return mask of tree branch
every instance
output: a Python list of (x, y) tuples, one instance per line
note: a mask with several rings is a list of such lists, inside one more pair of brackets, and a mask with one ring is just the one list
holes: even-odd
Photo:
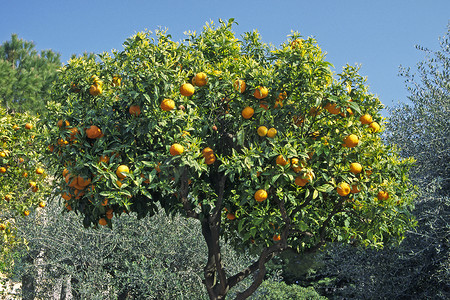
[(180, 189), (180, 198), (187, 216), (192, 218), (199, 219), (199, 217), (197, 213), (192, 209), (192, 206), (188, 199), (189, 188), (188, 177), (187, 167), (184, 167), (180, 179), (181, 184)]

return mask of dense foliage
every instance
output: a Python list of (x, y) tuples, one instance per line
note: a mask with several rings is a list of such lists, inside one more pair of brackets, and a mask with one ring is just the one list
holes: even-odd
[[(61, 71), (53, 93), (55, 102), (49, 106), (51, 117), (46, 121), (49, 128), (51, 156), (58, 164), (56, 192), (65, 197), (67, 209), (83, 215), (84, 226), (113, 225), (114, 216), (135, 211), (139, 217), (156, 214), (158, 203), (169, 214), (180, 213), (199, 220), (209, 250), (203, 280), (211, 299), (222, 299), (232, 287), (257, 270), (253, 284), (237, 298), (247, 298), (263, 281), (266, 261), (281, 251), (289, 248), (302, 252), (315, 251), (329, 240), (378, 247), (400, 240), (412, 223), (410, 208), (413, 198), (407, 173), (411, 160), (399, 158), (395, 147), (386, 146), (379, 136), (383, 129), (380, 100), (368, 92), (365, 82), (355, 68), (347, 67), (334, 79), (322, 52), (313, 38), (303, 39), (296, 33), (278, 48), (272, 49), (262, 42), (256, 32), (244, 34), (242, 42), (234, 37), (231, 20), (216, 27), (209, 23), (200, 34), (189, 33), (185, 43), (174, 43), (165, 32), (157, 31), (154, 37), (148, 32), (140, 33), (126, 40), (123, 51), (101, 54), (98, 61), (85, 56), (73, 59)], [(229, 277), (220, 255), (220, 240), (222, 236), (237, 250), (259, 254), (259, 259), (247, 268)]]

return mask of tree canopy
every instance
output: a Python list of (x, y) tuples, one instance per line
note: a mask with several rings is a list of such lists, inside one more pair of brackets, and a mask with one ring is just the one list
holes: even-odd
[[(157, 212), (158, 202), (168, 214), (179, 213), (199, 220), (208, 249), (207, 263), (204, 269), (204, 283), (211, 299), (223, 299), (231, 287), (258, 270), (253, 283), (236, 298), (243, 299), (253, 293), (263, 280), (266, 262), (279, 252), (289, 248), (299, 252), (315, 251), (329, 240), (378, 247), (401, 240), (405, 231), (413, 223), (410, 212), (413, 198), (407, 173), (412, 160), (399, 158), (397, 148), (383, 144), (379, 134), (384, 130), (379, 99), (369, 93), (364, 78), (359, 75), (356, 68), (347, 66), (335, 78), (316, 40), (294, 33), (277, 49), (264, 44), (256, 31), (244, 34), (240, 41), (231, 30), (233, 21), (207, 24), (201, 33), (189, 32), (184, 43), (176, 42), (164, 31), (138, 33), (125, 41), (124, 50), (98, 54), (98, 60), (85, 57), (74, 58), (61, 70), (54, 88), (54, 103), (49, 104), (50, 116), (46, 121), (49, 133), (48, 143), (59, 168), (56, 174), (59, 184), (56, 190), (65, 199), (67, 209), (84, 215), (84, 226), (113, 225), (114, 216), (135, 211), (140, 217)], [(235, 274), (227, 274), (221, 258), (220, 237), (225, 238), (236, 250), (259, 254), (259, 260)]]
[(44, 50), (39, 53), (35, 50), (35, 46), (33, 42), (22, 40), (15, 34), (11, 34), (11, 41), (7, 41), (0, 45), (0, 99), (2, 106), (9, 111), (37, 113), (42, 113), (45, 108), (46, 103), (50, 98), (51, 84), (56, 78), (56, 71), (61, 66), (60, 55), (50, 50)]

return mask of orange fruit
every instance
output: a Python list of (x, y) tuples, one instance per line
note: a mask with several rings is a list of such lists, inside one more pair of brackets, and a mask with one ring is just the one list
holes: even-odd
[(359, 138), (355, 134), (351, 134), (345, 138), (344, 141), (345, 145), (350, 148), (352, 148), (358, 145), (359, 141)]
[(36, 169), (36, 174), (43, 174), (44, 173), (44, 169), (39, 167), (39, 168)]
[(227, 213), (227, 216), (226, 214), (227, 219), (232, 220), (233, 220), (237, 217), (235, 215), (231, 213)]
[(267, 88), (262, 86), (260, 86), (256, 88), (253, 95), (254, 95), (255, 98), (259, 99), (263, 99), (267, 97), (269, 92)]
[(258, 127), (257, 132), (259, 136), (263, 137), (267, 135), (268, 131), (267, 127), (263, 126), (259, 126), (261, 127)]
[(292, 168), (294, 172), (299, 173), (306, 165), (306, 161), (302, 161), (300, 162), (298, 158), (292, 158), (291, 161), (291, 168)]
[(5, 195), (4, 199), (6, 199), (4, 200), (8, 202), (12, 200), (12, 195), (8, 194), (6, 195)]
[(388, 192), (384, 191), (379, 191), (377, 195), (378, 200), (386, 200), (390, 197), (389, 196)]
[(103, 226), (107, 225), (107, 220), (104, 218), (100, 218), (99, 220), (99, 224)]
[(138, 117), (141, 113), (140, 106), (138, 105), (132, 105), (131, 107), (130, 105), (129, 111), (130, 115)]
[(89, 93), (93, 96), (97, 96), (103, 93), (101, 92), (103, 91), (101, 85), (100, 85), (96, 83), (92, 84), (89, 90)]
[(68, 201), (71, 199), (71, 195), (66, 193), (64, 193), (60, 196), (62, 196), (62, 198)]
[(181, 95), (188, 97), (193, 95), (195, 91), (195, 89), (193, 85), (189, 83), (185, 83), (180, 87), (180, 91)]
[(108, 219), (112, 219), (113, 217), (113, 212), (114, 212), (112, 208), (108, 208), (105, 214)]
[(122, 173), (129, 173), (130, 171), (128, 167), (129, 166), (124, 165), (120, 165), (116, 170), (116, 174), (118, 177), (118, 178), (122, 179), (126, 177), (127, 176)]
[[(78, 129), (75, 127), (67, 129), (70, 131), (70, 135), (69, 140), (71, 141), (75, 140), (77, 132), (78, 133), (79, 133)], [(68, 142), (66, 141), (61, 142), (64, 144), (68, 144)]]
[(0, 173), (6, 173), (7, 169), (4, 167), (0, 167)]
[(273, 240), (276, 241), (280, 241), (281, 239), (281, 235), (277, 234), (276, 233), (273, 237)]
[(175, 143), (170, 147), (169, 151), (172, 156), (174, 156), (182, 154), (184, 151), (184, 147), (181, 145), (177, 143)]
[(372, 123), (373, 120), (372, 119), (371, 115), (367, 114), (365, 114), (360, 117), (360, 121), (362, 124), (367, 125), (371, 123)]
[(102, 132), (100, 128), (99, 127), (95, 125), (91, 125), (90, 127), (85, 130), (88, 138), (93, 139), (100, 138), (102, 136)]
[(39, 190), (38, 186), (35, 186), (31, 188), (33, 190), (31, 191), (35, 193)]
[(205, 162), (208, 166), (209, 165), (213, 164), (216, 160), (215, 154), (212, 153), (212, 154), (205, 156)]
[(23, 212), (24, 216), (29, 216), (30, 212), (31, 211), (26, 210)]
[(295, 115), (293, 118), (293, 121), (296, 126), (300, 126), (304, 121), (304, 118), (300, 116)]
[(6, 229), (6, 225), (4, 224), (0, 224), (0, 231), (2, 231)]
[(356, 175), (357, 174), (361, 173), (362, 169), (362, 168), (361, 164), (360, 164), (356, 162), (355, 163), (351, 163), (350, 166), (350, 172), (351, 172)]
[(47, 204), (43, 201), (42, 201), (40, 202), (39, 203), (39, 207), (44, 208), (46, 205)]
[(99, 163), (104, 162), (102, 163), (108, 164), (109, 162), (109, 157), (106, 155), (101, 155), (99, 158)]
[(341, 113), (341, 109), (337, 107), (337, 104), (335, 103), (331, 104), (333, 103), (328, 103), (324, 108), (331, 114), (332, 114), (336, 115)]
[(207, 74), (203, 72), (199, 72), (201, 73), (198, 73), (193, 77), (192, 82), (195, 85), (200, 87), (206, 85), (207, 83)]
[(261, 202), (267, 199), (268, 194), (267, 193), (264, 189), (260, 189), (255, 192), (254, 197), (257, 202)]
[(377, 122), (374, 122), (370, 123), (369, 127), (372, 132), (374, 132), (374, 133), (379, 131), (380, 130), (380, 126)]
[(246, 84), (244, 80), (241, 80), (239, 79), (235, 81), (233, 85), (236, 90), (237, 91), (241, 93), (245, 93), (244, 92), (246, 88)]
[(30, 123), (26, 123), (25, 126), (25, 128), (29, 130), (33, 128), (33, 125)]
[(57, 122), (57, 126), (60, 128), (66, 127), (70, 126), (70, 124), (67, 120), (63, 121), (64, 120), (60, 120)]
[(207, 147), (202, 150), (202, 154), (205, 158), (210, 155), (215, 153), (214, 152), (214, 151), (209, 147)]
[(337, 193), (341, 196), (347, 196), (351, 191), (351, 189), (349, 185), (345, 182), (341, 182), (337, 187)]
[(28, 175), (28, 173), (27, 172), (23, 172), (22, 176), (25, 177), (29, 176)]
[(2, 151), (1, 153), (0, 151), (0, 157), (6, 157), (6, 153)]
[(175, 108), (175, 102), (171, 99), (164, 99), (161, 103), (160, 105), (161, 109), (165, 111), (169, 111)]
[(101, 206), (107, 206), (108, 202), (108, 200), (106, 197), (103, 202), (102, 201)]
[(118, 185), (119, 189), (122, 185), (123, 184), (121, 180), (117, 180), (116, 183)]
[(267, 133), (267, 137), (272, 138), (274, 138), (276, 135), (277, 134), (277, 130), (274, 128), (270, 128)]
[(246, 119), (250, 119), (253, 115), (254, 113), (254, 109), (250, 107), (245, 107), (242, 111), (242, 117)]
[(91, 183), (91, 179), (89, 178), (86, 179), (81, 176), (77, 176), (76, 178), (77, 182), (77, 184), (79, 187), (83, 187), (81, 189), (85, 188), (87, 186)]
[(311, 173), (307, 173), (307, 174), (300, 176), (296, 177), (294, 182), (295, 184), (303, 187), (304, 186), (309, 182), (312, 182), (313, 178), (313, 175)]
[(13, 124), (13, 129), (17, 131), (19, 128), (19, 127), (16, 123), (14, 126)]
[(280, 155), (278, 156), (277, 156), (276, 160), (276, 164), (283, 166), (287, 165), (289, 162), (289, 160), (283, 159), (285, 158), (281, 155)]

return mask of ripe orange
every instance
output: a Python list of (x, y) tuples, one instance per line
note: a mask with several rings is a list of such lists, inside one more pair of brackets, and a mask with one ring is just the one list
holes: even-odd
[(241, 93), (245, 93), (244, 92), (246, 88), (246, 84), (244, 80), (241, 80), (239, 79), (235, 81), (233, 85), (236, 90), (237, 91)]
[(4, 200), (8, 202), (12, 200), (12, 195), (8, 194), (6, 195), (5, 195), (4, 199), (6, 199)]
[(302, 161), (300, 162), (298, 158), (292, 158), (291, 161), (291, 168), (292, 168), (294, 172), (299, 173), (306, 165), (306, 161)]
[(205, 158), (210, 155), (215, 153), (214, 152), (214, 151), (209, 147), (207, 147), (202, 150), (202, 154)]
[(0, 231), (2, 231), (6, 229), (6, 225), (4, 224), (0, 224)]
[(122, 179), (126, 177), (127, 176), (122, 173), (129, 173), (130, 171), (128, 167), (129, 166), (124, 165), (120, 165), (116, 170), (116, 174), (118, 177), (118, 178)]
[(26, 210), (23, 212), (24, 216), (29, 216), (30, 212), (31, 211)]
[(195, 91), (195, 89), (193, 85), (189, 83), (185, 83), (180, 87), (180, 91), (181, 95), (188, 97), (193, 95)]
[(264, 189), (259, 189), (261, 190), (256, 191), (254, 195), (254, 197), (257, 202), (261, 202), (267, 199), (268, 194), (267, 193)]
[(377, 195), (378, 200), (386, 200), (390, 197), (389, 196), (388, 192), (384, 191), (379, 191)]
[(107, 220), (104, 218), (100, 218), (99, 220), (99, 224), (103, 226), (107, 225)]
[(43, 174), (44, 173), (44, 169), (39, 167), (39, 168), (36, 169), (36, 174)]
[(99, 163), (104, 162), (102, 163), (108, 164), (109, 162), (109, 157), (106, 155), (101, 155), (99, 158)]
[(281, 235), (277, 234), (276, 233), (273, 237), (273, 240), (276, 241), (280, 241), (281, 239)]
[(207, 83), (207, 74), (203, 72), (199, 72), (201, 73), (198, 73), (193, 77), (192, 82), (195, 85), (200, 87), (206, 85)]
[(237, 217), (235, 215), (231, 213), (227, 213), (227, 216), (226, 214), (227, 219), (232, 220), (233, 220)]
[(6, 157), (6, 153), (2, 151), (0, 153), (0, 157)]
[(175, 102), (171, 99), (164, 99), (161, 103), (160, 108), (161, 106), (161, 109), (165, 111), (169, 111), (175, 108)]
[(267, 133), (267, 137), (272, 138), (274, 138), (276, 135), (277, 134), (277, 130), (274, 128), (270, 128)]
[(138, 117), (141, 113), (140, 106), (138, 105), (132, 105), (131, 107), (130, 105), (129, 111), (130, 115)]
[(337, 193), (341, 196), (347, 196), (351, 191), (351, 189), (349, 185), (345, 182), (341, 182), (337, 187)]
[(263, 126), (259, 126), (261, 127), (258, 127), (257, 132), (259, 136), (263, 137), (267, 135), (268, 131), (267, 127)]
[(268, 105), (266, 101), (260, 101), (259, 103), (259, 107), (264, 109), (267, 110), (268, 110), (269, 106), (268, 108)]
[(47, 204), (43, 201), (42, 201), (40, 202), (39, 203), (39, 207), (44, 208), (46, 205)]
[[(75, 127), (71, 128), (69, 128), (70, 134), (69, 140), (71, 141), (75, 140), (77, 132), (78, 133), (79, 133), (78, 129)], [(63, 141), (63, 144), (68, 144), (68, 142), (67, 141)]]
[(66, 120), (62, 121), (64, 120), (60, 120), (57, 122), (57, 126), (60, 128), (66, 127), (70, 126), (70, 123)]
[(103, 93), (101, 92), (103, 91), (101, 85), (97, 84), (99, 83), (95, 83), (92, 85), (91, 86), (89, 90), (89, 93), (93, 96), (97, 96)]
[(92, 125), (84, 131), (86, 131), (87, 138), (94, 139), (102, 137), (102, 133), (101, 129), (97, 126), (96, 125)]
[(112, 208), (108, 208), (105, 214), (107, 218), (108, 219), (112, 219), (113, 217), (113, 212), (114, 212)]
[(374, 122), (370, 123), (369, 127), (372, 132), (378, 132), (380, 130), (380, 126), (377, 122)]
[(357, 174), (361, 173), (362, 169), (362, 168), (361, 164), (360, 164), (356, 162), (355, 163), (351, 163), (350, 166), (350, 172), (351, 172), (356, 175)]
[(276, 159), (276, 164), (283, 166), (287, 165), (289, 162), (289, 158), (288, 160), (284, 159), (285, 158), (281, 155), (278, 155)]
[(184, 151), (184, 147), (181, 145), (177, 143), (175, 143), (170, 147), (169, 151), (172, 156), (174, 156), (182, 154)]
[(25, 128), (29, 130), (33, 128), (33, 125), (30, 123), (26, 123), (25, 126)]
[(212, 154), (205, 156), (205, 162), (207, 165), (211, 165), (212, 164), (216, 161), (216, 157), (215, 154), (212, 153)]
[(7, 169), (4, 167), (0, 167), (0, 173), (6, 173)]
[(85, 178), (81, 176), (78, 176), (76, 177), (77, 185), (83, 189), (88, 186), (91, 182), (91, 179), (89, 178), (85, 179)]
[(351, 134), (345, 138), (344, 141), (345, 145), (350, 148), (352, 148), (358, 145), (359, 141), (359, 138), (355, 134)]
[(269, 92), (267, 88), (262, 86), (260, 86), (256, 88), (253, 95), (254, 95), (255, 98), (259, 99), (263, 99), (267, 97)]
[(307, 174), (300, 176), (296, 177), (294, 183), (299, 186), (303, 187), (304, 186), (309, 182), (312, 182), (313, 178), (313, 175), (311, 173), (307, 173)]
[(360, 117), (360, 121), (362, 124), (367, 125), (371, 123), (372, 123), (373, 120), (372, 119), (371, 115), (367, 114), (365, 114)]
[(245, 107), (242, 111), (242, 117), (246, 119), (250, 119), (253, 115), (254, 113), (254, 109), (250, 107)]
[(73, 197), (69, 194), (65, 193), (64, 193), (60, 196), (62, 196), (62, 198), (68, 201)]

